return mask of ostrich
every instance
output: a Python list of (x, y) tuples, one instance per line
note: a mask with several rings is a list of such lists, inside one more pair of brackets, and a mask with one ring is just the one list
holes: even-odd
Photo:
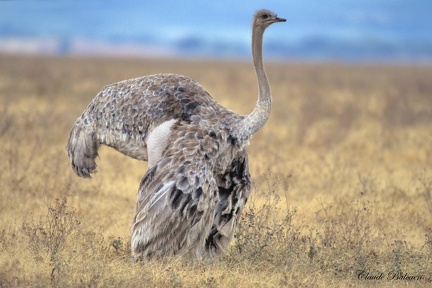
[(273, 23), (287, 21), (264, 9), (256, 12), (252, 27), (252, 56), (259, 88), (257, 104), (249, 115), (239, 115), (217, 103), (197, 82), (185, 76), (174, 74), (156, 74), (127, 80), (109, 85), (99, 92), (73, 126), (66, 147), (72, 168), (80, 177), (91, 178), (90, 174), (96, 172), (96, 159), (100, 144), (109, 146), (126, 155), (139, 160), (148, 161), (148, 170), (141, 181), (137, 197), (136, 212), (131, 229), (131, 242), (132, 260), (159, 258), (178, 255), (198, 259), (214, 258), (225, 252), (233, 236), (238, 219), (249, 196), (251, 183), (248, 165), (247, 148), (250, 137), (265, 124), (270, 114), (272, 99), (269, 83), (264, 69), (262, 57), (262, 42), (265, 29)]

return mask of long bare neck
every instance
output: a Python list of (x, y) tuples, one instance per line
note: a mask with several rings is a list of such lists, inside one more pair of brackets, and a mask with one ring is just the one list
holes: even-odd
[(245, 140), (249, 138), (261, 128), (262, 128), (269, 118), (272, 100), (271, 92), (269, 84), (263, 64), (262, 51), (263, 34), (265, 29), (263, 27), (254, 25), (252, 36), (252, 56), (259, 88), (258, 99), (254, 110), (241, 121), (236, 126), (233, 132), (239, 139)]

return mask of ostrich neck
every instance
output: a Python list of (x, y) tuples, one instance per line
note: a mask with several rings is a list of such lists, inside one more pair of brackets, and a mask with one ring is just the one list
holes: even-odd
[(264, 68), (262, 51), (264, 30), (257, 28), (254, 32), (252, 36), (252, 51), (253, 61), (255, 69), (259, 89), (258, 100), (258, 105), (260, 101), (271, 101), (271, 97), (270, 88), (266, 73)]
[(259, 26), (254, 26), (252, 37), (252, 51), (253, 61), (257, 78), (259, 91), (258, 94), (258, 100), (252, 112), (248, 115), (246, 115), (236, 128), (234, 132), (238, 138), (245, 140), (249, 138), (261, 128), (262, 128), (268, 119), (270, 114), (272, 98), (269, 84), (263, 64), (262, 47), (264, 29)]

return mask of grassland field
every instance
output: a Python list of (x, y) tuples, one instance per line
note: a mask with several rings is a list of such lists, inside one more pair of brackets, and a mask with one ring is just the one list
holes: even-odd
[(266, 66), (273, 93), (273, 106), (270, 121), (251, 140), (249, 154), (253, 191), (227, 255), (212, 263), (192, 263), (176, 258), (135, 265), (130, 264), (129, 231), (139, 183), (147, 168), (147, 163), (128, 158), (109, 148), (102, 147), (98, 161), (98, 172), (91, 181), (78, 178), (70, 167), (65, 148), (70, 128), (91, 100), (105, 85), (125, 79), (161, 72), (171, 72), (188, 75), (202, 84), (213, 97), (223, 105), (239, 113), (248, 114), (256, 103), (257, 88), (253, 66), (247, 62), (193, 60), (119, 59), (0, 55), (0, 287), (376, 287), (411, 287), (432, 286), (432, 66), (323, 63), (269, 62)]

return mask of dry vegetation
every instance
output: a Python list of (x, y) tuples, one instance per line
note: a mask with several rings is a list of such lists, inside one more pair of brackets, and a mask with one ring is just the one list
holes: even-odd
[[(129, 231), (138, 184), (146, 169), (146, 164), (127, 158), (108, 148), (102, 148), (98, 173), (90, 182), (76, 177), (70, 168), (64, 147), (72, 124), (89, 102), (104, 85), (131, 77), (160, 72), (174, 72), (188, 75), (197, 80), (221, 103), (240, 113), (249, 113), (256, 101), (255, 77), (250, 63), (185, 62), (145, 60), (124, 60), (20, 57), (0, 55), (0, 247), (0, 287), (48, 287), (333, 287), (431, 285), (432, 261), (432, 67), (324, 65), (284, 63), (267, 65), (274, 96), (274, 107), (270, 121), (251, 141), (250, 152), (251, 173), (254, 180), (254, 190), (228, 255), (216, 263), (188, 263), (178, 258), (138, 265), (130, 265)], [(382, 280), (365, 280), (367, 274), (377, 276), (383, 272)], [(388, 273), (397, 276), (388, 280)], [(416, 280), (407, 276), (422, 276)]]

